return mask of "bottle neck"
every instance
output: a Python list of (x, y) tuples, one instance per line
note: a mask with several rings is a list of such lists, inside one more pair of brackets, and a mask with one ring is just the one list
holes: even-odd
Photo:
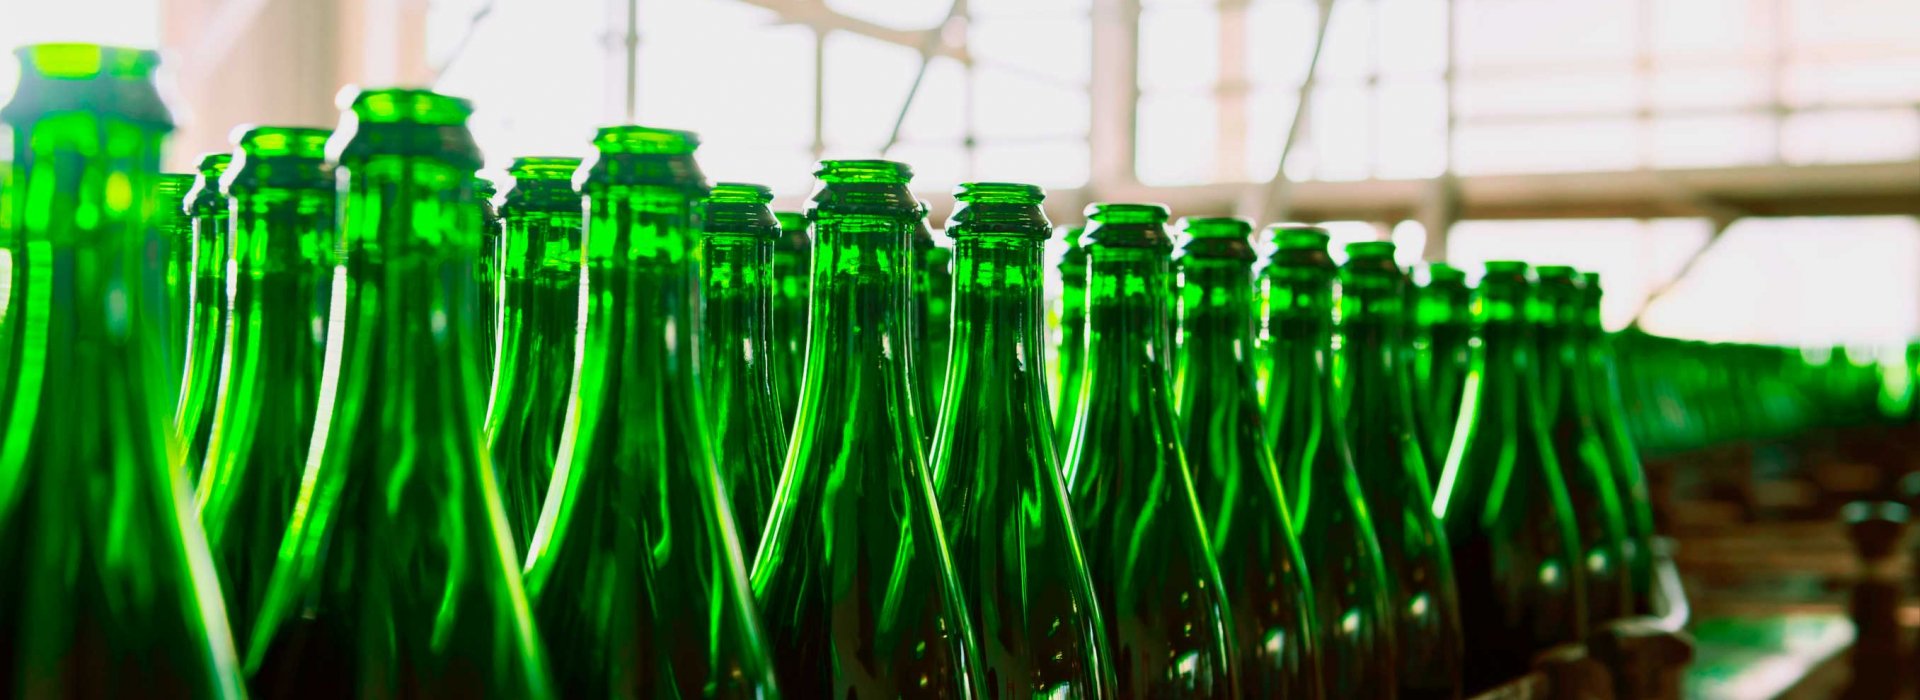
[(1085, 384), (1096, 392), (1133, 391), (1133, 383), (1143, 380), (1165, 381), (1171, 368), (1166, 319), (1169, 262), (1165, 250), (1154, 248), (1101, 247), (1090, 251), (1086, 318), (1089, 359)]
[[(1390, 401), (1405, 400), (1402, 367), (1405, 329), (1404, 279), (1396, 272), (1371, 271), (1342, 272), (1338, 309), (1339, 352), (1336, 361), (1335, 381), (1339, 387), (1338, 396), (1349, 404), (1361, 391), (1388, 397)], [(1343, 415), (1351, 407), (1342, 405)]]
[[(819, 212), (815, 227), (815, 244), (811, 261), (811, 298), (808, 327), (809, 339), (805, 376), (814, 378), (846, 376), (850, 365), (884, 366), (885, 381), (907, 383), (905, 354), (909, 353), (909, 285), (912, 267), (908, 238), (914, 225), (914, 216), (888, 213), (857, 213)], [(813, 392), (820, 384), (809, 380), (806, 389)]]
[(1267, 287), (1268, 333), (1277, 355), (1273, 371), (1297, 378), (1311, 377), (1315, 396), (1323, 402), (1331, 392), (1330, 354), (1332, 349), (1332, 269), (1315, 267), (1280, 267), (1269, 270), (1269, 283)]
[(1244, 260), (1184, 258), (1178, 264), (1182, 282), (1180, 290), (1180, 319), (1182, 343), (1179, 349), (1181, 385), (1195, 378), (1218, 374), (1232, 379), (1235, 387), (1252, 388), (1251, 366), (1247, 362), (1253, 350), (1254, 291), (1249, 263)]
[(705, 363), (705, 369), (712, 372), (767, 372), (770, 351), (772, 244), (768, 239), (753, 235), (709, 234), (703, 238), (702, 262), (703, 316), (703, 347), (711, 359)]
[(307, 188), (264, 188), (259, 190), (235, 194), (233, 201), (233, 255), (238, 275), (235, 284), (248, 285), (270, 275), (289, 272), (312, 274), (331, 271), (335, 196), (331, 189)]
[[(1024, 391), (1036, 398), (1044, 395), (1044, 377), (1040, 374), (1043, 320), (1041, 263), (1042, 243), (1016, 237), (980, 236), (956, 241), (953, 310), (953, 344), (956, 361), (978, 368), (992, 368), (989, 374), (970, 372), (966, 376), (1014, 377)], [(1039, 405), (1024, 407), (1039, 411)]]
[(1474, 302), (1477, 307), (1474, 322), (1475, 335), (1481, 340), (1473, 364), (1473, 370), (1480, 378), (1482, 395), (1495, 397), (1480, 402), (1481, 410), (1516, 411), (1521, 401), (1513, 392), (1538, 378), (1538, 370), (1534, 328), (1526, 319), (1526, 307), (1530, 294), (1523, 288), (1517, 289), (1484, 285)]
[(692, 253), (695, 241), (692, 192), (674, 186), (588, 183), (589, 219), (584, 245), (589, 316), (582, 321), (624, 345), (625, 358), (609, 358), (659, 373), (649, 384), (677, 400), (692, 401), (693, 351), (697, 346), (698, 265)]

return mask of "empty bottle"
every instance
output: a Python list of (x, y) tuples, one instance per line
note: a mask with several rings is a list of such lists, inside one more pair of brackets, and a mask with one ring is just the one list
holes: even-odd
[(919, 389), (923, 438), (931, 441), (935, 421), (942, 399), (951, 337), (952, 251), (939, 245), (925, 217), (931, 206), (923, 199), (919, 203), (923, 216), (912, 234), (913, 275), (910, 292), (913, 299), (914, 338), (912, 346), (917, 354), (912, 360)]
[(717, 183), (704, 203), (702, 240), (702, 373), (706, 408), (712, 429), (715, 463), (719, 465), (741, 541), (742, 552), (750, 559), (757, 548), (771, 509), (789, 438), (773, 384), (772, 365), (777, 354), (772, 340), (773, 248), (783, 231), (767, 204), (774, 197), (767, 186), (737, 183)]
[(520, 157), (512, 162), (507, 172), (514, 181), (500, 210), (503, 233), (492, 242), (495, 255), (488, 268), (496, 283), (485, 288), (495, 293), (498, 319), (493, 383), (483, 430), (516, 551), (526, 552), (548, 493), (573, 386), (573, 364), (580, 303), (582, 216), (580, 195), (571, 184), (581, 159), (565, 157)]
[(803, 378), (808, 330), (811, 275), (809, 270), (812, 245), (811, 222), (800, 212), (775, 212), (782, 234), (775, 242), (772, 281), (774, 292), (773, 306), (774, 372), (775, 393), (781, 407), (786, 428), (791, 431), (797, 411)]
[(981, 689), (980, 658), (967, 608), (948, 553), (920, 437), (914, 368), (906, 353), (912, 324), (910, 235), (923, 213), (907, 187), (912, 174), (906, 164), (876, 160), (830, 160), (821, 162), (808, 213), (815, 232), (805, 384), (774, 512), (753, 565), (753, 590), (766, 621), (783, 688), (798, 697), (855, 700), (904, 697), (970, 698)]
[(1596, 408), (1596, 421), (1627, 527), (1627, 535), (1623, 547), (1636, 614), (1655, 614), (1652, 540), (1656, 535), (1645, 473), (1628, 424), (1627, 412), (1621, 394), (1613, 336), (1605, 331), (1601, 324), (1602, 287), (1598, 273), (1582, 273), (1583, 287), (1575, 331), (1577, 349)]
[(1355, 469), (1344, 426), (1335, 405), (1332, 330), (1335, 268), (1328, 253), (1326, 231), (1312, 226), (1281, 225), (1273, 231), (1274, 248), (1266, 269), (1270, 337), (1274, 340), (1267, 406), (1268, 434), (1312, 581), (1324, 690), (1333, 698), (1393, 697), (1397, 690), (1399, 665), (1395, 649), (1395, 619), (1390, 607), (1391, 589), (1370, 510)]
[(1166, 325), (1169, 240), (1164, 228), (1169, 214), (1163, 205), (1094, 203), (1086, 209), (1090, 224), (1081, 240), (1088, 249), (1088, 301), (1084, 404), (1075, 425), (1065, 467), (1082, 542), (1114, 659), (1120, 697), (1239, 697), (1238, 662), (1234, 654), (1232, 614), (1201, 516), (1183, 450), (1171, 392)]
[(1470, 301), (1472, 293), (1461, 270), (1444, 263), (1432, 263), (1425, 266), (1426, 283), (1412, 290), (1413, 305), (1410, 321), (1415, 418), (1420, 428), (1425, 454), (1430, 457), (1427, 466), (1430, 481), (1437, 482), (1454, 437), (1471, 358), (1470, 342), (1473, 335)]
[(325, 350), (329, 293), (333, 287), (336, 235), (334, 177), (324, 158), (328, 130), (285, 127), (255, 127), (236, 133), (236, 153), (221, 185), (231, 195), (233, 223), (230, 242), (234, 264), (231, 303), (231, 337), (219, 365), (224, 368), (216, 394), (207, 457), (198, 482), (199, 514), (218, 568), (235, 638), (249, 639), (300, 490), (303, 464), (315, 422)]
[(1538, 412), (1536, 350), (1525, 314), (1532, 301), (1531, 274), (1525, 262), (1497, 261), (1486, 264), (1486, 273), (1475, 292), (1474, 327), (1480, 344), (1474, 346), (1461, 409), (1460, 427), (1435, 492), (1434, 513), (1441, 519), (1451, 550), (1461, 602), (1466, 688), (1476, 693), (1527, 672), (1533, 655), (1554, 645), (1584, 640), (1587, 630), (1582, 569), (1569, 499)]
[(1066, 226), (1061, 228), (1068, 245), (1058, 267), (1062, 287), (1060, 320), (1061, 341), (1058, 350), (1059, 382), (1053, 389), (1054, 406), (1053, 413), (1055, 446), (1063, 453), (1069, 443), (1082, 399), (1084, 376), (1086, 336), (1086, 252), (1079, 242), (1085, 226)]
[(473, 277), (483, 238), (471, 180), (482, 159), (465, 125), (472, 108), (467, 101), (415, 88), (351, 90), (342, 93), (343, 119), (327, 146), (338, 173), (339, 253), (314, 433), (295, 509), (243, 658), (255, 697), (378, 695), (527, 698), (551, 695), (543, 652), (538, 644), (481, 429), (486, 400), (485, 340), (479, 337), (481, 302)]
[(1253, 305), (1251, 223), (1239, 218), (1187, 218), (1174, 264), (1180, 275), (1181, 345), (1175, 374), (1182, 433), (1199, 505), (1232, 611), (1243, 696), (1265, 698), (1321, 698), (1319, 655), (1310, 582), (1266, 438), (1251, 367)]
[(1406, 365), (1403, 329), (1406, 316), (1407, 278), (1394, 261), (1394, 243), (1369, 240), (1347, 245), (1348, 260), (1339, 270), (1337, 320), (1340, 348), (1334, 359), (1336, 393), (1359, 480), (1380, 546), (1390, 585), (1388, 592), (1398, 652), (1397, 675), (1401, 698), (1457, 698), (1461, 696), (1460, 613), (1447, 539), (1431, 509), (1432, 493), (1423, 446), (1416, 432)]
[(1540, 412), (1572, 506), (1584, 567), (1589, 624), (1597, 626), (1630, 614), (1634, 605), (1624, 550), (1626, 527), (1607, 454), (1598, 431), (1586, 367), (1581, 361), (1573, 327), (1579, 324), (1579, 299), (1584, 293), (1577, 271), (1567, 266), (1539, 266), (1537, 272), (1540, 281), (1531, 316), (1539, 349)]
[(189, 311), (180, 390), (173, 418), (186, 452), (185, 463), (190, 479), (198, 480), (212, 426), (213, 396), (219, 380), (220, 364), (227, 335), (227, 289), (229, 217), (228, 199), (220, 190), (220, 180), (233, 158), (229, 153), (208, 154), (202, 158), (193, 185), (183, 200), (193, 233)]
[(13, 129), (12, 257), (7, 319), (14, 329), (4, 385), (7, 411), (0, 421), (0, 633), (0, 695), (16, 697), (107, 698), (134, 697), (243, 698), (222, 601), (203, 535), (191, 514), (188, 483), (168, 418), (176, 395), (168, 391), (170, 371), (161, 365), (164, 332), (153, 321), (165, 281), (145, 278), (161, 236), (149, 223), (162, 144), (173, 122), (152, 81), (158, 58), (155, 52), (80, 44), (41, 44), (15, 50), (21, 64), (19, 88), (0, 115)]
[(938, 420), (931, 461), (952, 559), (979, 637), (985, 697), (1112, 698), (1117, 691), (1103, 626), (1060, 471), (1047, 410), (1045, 379), (1032, 354), (1042, 344), (1042, 247), (1053, 231), (1039, 205), (1044, 195), (1037, 186), (1006, 183), (966, 183), (956, 190), (957, 205), (946, 227), (955, 244), (953, 360), (948, 370), (952, 385)]
[(690, 132), (635, 126), (599, 128), (593, 142), (596, 152), (577, 177), (585, 203), (583, 303), (573, 366), (578, 369), (549, 496), (530, 547), (525, 574), (542, 636), (552, 653), (557, 684), (565, 697), (704, 697), (759, 698), (776, 696), (773, 660), (750, 596), (739, 541), (711, 450), (697, 371), (701, 342), (697, 311), (699, 284), (697, 203), (709, 190), (694, 158), (698, 138)]

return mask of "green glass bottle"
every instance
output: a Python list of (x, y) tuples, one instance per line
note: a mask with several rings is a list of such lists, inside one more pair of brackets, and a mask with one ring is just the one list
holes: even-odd
[(809, 270), (812, 246), (811, 223), (802, 212), (775, 212), (782, 234), (775, 242), (773, 265), (773, 320), (774, 356), (773, 373), (776, 395), (782, 410), (786, 429), (791, 432), (797, 412), (803, 379), (808, 331), (811, 276)]
[(514, 182), (501, 209), (503, 233), (495, 243), (500, 247), (490, 274), (496, 275), (499, 313), (497, 360), (483, 432), (500, 486), (501, 498), (517, 551), (526, 552), (548, 492), (572, 386), (580, 288), (582, 220), (581, 198), (571, 184), (581, 159), (565, 157), (521, 157), (514, 160), (507, 171)]
[(1185, 340), (1177, 353), (1176, 389), (1182, 433), (1199, 505), (1232, 611), (1243, 695), (1266, 698), (1321, 698), (1320, 661), (1310, 581), (1265, 434), (1251, 367), (1253, 302), (1251, 224), (1242, 218), (1184, 218), (1183, 235), (1173, 261), (1181, 280), (1181, 331)]
[(776, 697), (773, 659), (749, 593), (738, 537), (710, 445), (698, 375), (698, 202), (709, 188), (693, 156), (699, 140), (690, 132), (632, 126), (600, 128), (593, 141), (596, 153), (574, 178), (586, 200), (585, 266), (573, 388), (549, 499), (530, 547), (526, 575), (539, 625), (552, 654), (562, 695), (569, 697)]
[(1486, 273), (1475, 292), (1473, 321), (1478, 344), (1473, 346), (1458, 431), (1436, 489), (1434, 512), (1441, 519), (1451, 550), (1462, 611), (1466, 688), (1475, 693), (1528, 672), (1532, 655), (1556, 644), (1583, 641), (1587, 631), (1582, 570), (1568, 495), (1537, 410), (1537, 369), (1532, 332), (1524, 317), (1533, 294), (1530, 269), (1522, 262), (1497, 261), (1486, 264)]
[(1646, 478), (1629, 424), (1622, 394), (1613, 336), (1604, 330), (1601, 323), (1601, 302), (1603, 291), (1598, 273), (1588, 272), (1582, 274), (1584, 284), (1575, 327), (1578, 352), (1596, 409), (1596, 421), (1627, 527), (1627, 536), (1623, 547), (1636, 614), (1653, 614), (1654, 579), (1652, 561), (1652, 540), (1656, 536)]
[[(174, 388), (169, 394), (177, 397), (180, 371), (185, 367), (184, 361), (191, 296), (193, 240), (192, 221), (185, 213), (185, 197), (196, 175), (181, 173), (161, 173), (155, 183), (152, 224), (157, 230), (162, 248), (166, 251), (163, 278), (166, 288), (166, 312), (161, 322), (168, 332), (163, 361)], [(0, 343), (0, 367), (4, 367), (9, 344)], [(4, 318), (0, 318), (0, 328), (6, 325)], [(10, 218), (11, 214), (0, 214)]]
[(1335, 268), (1328, 253), (1326, 231), (1313, 226), (1281, 225), (1273, 231), (1274, 247), (1268, 262), (1269, 333), (1274, 340), (1267, 406), (1268, 438), (1312, 579), (1324, 690), (1333, 698), (1392, 697), (1398, 686), (1392, 592), (1371, 512), (1356, 471), (1345, 429), (1335, 404), (1332, 333)]
[(231, 302), (231, 342), (225, 346), (205, 462), (198, 484), (199, 514), (218, 567), (235, 638), (249, 638), (301, 486), (302, 470), (319, 400), (336, 240), (334, 178), (325, 161), (326, 129), (258, 127), (236, 132), (236, 154), (220, 185), (231, 195), (233, 222), (230, 242), (234, 263)]
[(922, 199), (918, 204), (923, 215), (912, 234), (913, 275), (910, 290), (913, 300), (913, 332), (912, 345), (916, 354), (911, 361), (915, 369), (914, 380), (918, 383), (919, 413), (923, 438), (930, 441), (944, 391), (951, 336), (952, 251), (939, 245), (926, 219), (931, 204)]
[(481, 252), (473, 274), (481, 295), (481, 312), (477, 319), (487, 350), (483, 368), (491, 378), (500, 348), (502, 277), (500, 270), (504, 253), (504, 220), (495, 201), (498, 192), (494, 182), (476, 175), (472, 180), (475, 204), (479, 209)]
[(1580, 324), (1579, 299), (1585, 294), (1578, 274), (1571, 266), (1538, 266), (1539, 288), (1530, 318), (1536, 329), (1539, 363), (1539, 411), (1570, 499), (1585, 570), (1588, 622), (1597, 626), (1632, 613), (1633, 599), (1624, 550), (1626, 527), (1606, 450), (1598, 430), (1586, 367), (1581, 361), (1574, 327)]
[(1080, 239), (1085, 230), (1084, 226), (1063, 226), (1063, 233), (1068, 245), (1058, 266), (1062, 289), (1060, 319), (1061, 341), (1058, 350), (1060, 373), (1060, 382), (1054, 389), (1055, 406), (1053, 411), (1054, 441), (1058, 450), (1064, 451), (1070, 441), (1083, 398), (1086, 339), (1086, 250), (1081, 246)]
[(343, 91), (341, 125), (328, 142), (329, 160), (337, 166), (338, 254), (315, 425), (296, 504), (244, 656), (252, 692), (259, 697), (333, 696), (543, 697), (553, 692), (520, 581), (518, 563), (481, 435), (487, 381), (476, 317), (483, 312), (473, 274), (482, 239), (471, 179), (482, 159), (465, 125), (472, 108), (467, 101), (413, 88)]
[(741, 551), (749, 557), (756, 551), (770, 512), (789, 438), (774, 391), (772, 363), (776, 354), (771, 336), (773, 287), (772, 272), (774, 241), (783, 235), (777, 220), (767, 206), (774, 194), (764, 185), (719, 182), (704, 203), (702, 242), (702, 374), (707, 412), (713, 428), (714, 461), (720, 466), (741, 541)]
[(191, 483), (199, 478), (212, 425), (213, 395), (219, 381), (220, 365), (228, 330), (226, 318), (229, 220), (227, 197), (220, 191), (220, 178), (231, 162), (231, 153), (206, 154), (201, 161), (193, 185), (183, 200), (191, 222), (193, 246), (185, 349), (180, 391), (172, 419), (186, 451), (185, 463)]
[(1094, 203), (1086, 208), (1090, 224), (1081, 240), (1088, 249), (1087, 346), (1082, 407), (1064, 463), (1074, 510), (1119, 683), (1119, 697), (1240, 697), (1239, 665), (1234, 653), (1232, 613), (1200, 513), (1182, 445), (1171, 391), (1165, 315), (1170, 243), (1164, 227), (1169, 212), (1161, 205)]
[(951, 392), (942, 406), (931, 461), (951, 554), (981, 645), (981, 664), (988, 686), (978, 691), (984, 697), (1109, 698), (1117, 692), (1112, 662), (1058, 463), (1046, 407), (1046, 380), (1030, 354), (1042, 343), (1042, 247), (1053, 231), (1039, 205), (1045, 195), (1038, 186), (1006, 183), (965, 183), (956, 190), (957, 205), (946, 226), (955, 243), (954, 336)]
[(753, 568), (753, 592), (766, 618), (784, 689), (796, 696), (859, 700), (902, 697), (971, 698), (982, 688), (979, 652), (963, 595), (945, 544), (942, 522), (921, 447), (913, 366), (904, 352), (911, 332), (911, 234), (923, 213), (908, 191), (911, 172), (905, 164), (876, 160), (823, 160), (808, 214), (815, 231), (805, 385), (776, 504)]
[(1470, 304), (1471, 292), (1463, 271), (1444, 263), (1430, 263), (1425, 269), (1427, 282), (1412, 292), (1414, 301), (1411, 319), (1412, 366), (1415, 420), (1419, 424), (1430, 481), (1436, 483), (1453, 440), (1471, 359), (1470, 344), (1473, 334)]
[(218, 585), (202, 532), (191, 515), (187, 476), (176, 466), (181, 453), (168, 421), (174, 398), (163, 359), (164, 334), (153, 319), (167, 290), (157, 274), (160, 234), (150, 224), (161, 146), (173, 123), (152, 82), (158, 58), (155, 52), (80, 44), (41, 44), (15, 50), (21, 64), (19, 88), (0, 116), (13, 129), (14, 165), (12, 273), (7, 315), (16, 328), (7, 374), (8, 408), (0, 434), (0, 572), (0, 695), (32, 698), (243, 697)]
[(1367, 241), (1347, 245), (1348, 260), (1339, 270), (1337, 326), (1341, 346), (1334, 358), (1336, 395), (1362, 491), (1370, 511), (1390, 582), (1389, 601), (1395, 625), (1399, 694), (1403, 699), (1461, 697), (1460, 612), (1447, 539), (1431, 509), (1433, 495), (1422, 444), (1416, 433), (1409, 379), (1404, 363), (1407, 278), (1394, 259), (1395, 245), (1389, 241)]

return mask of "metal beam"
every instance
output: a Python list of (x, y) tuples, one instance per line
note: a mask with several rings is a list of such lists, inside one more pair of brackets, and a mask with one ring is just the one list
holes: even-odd
[[(828, 31), (842, 31), (913, 49), (919, 50), (924, 40), (924, 31), (894, 29), (842, 14), (828, 7), (820, 0), (741, 0), (746, 4), (774, 11), (780, 22), (808, 25), (821, 31), (823, 37)], [(964, 64), (971, 64), (971, 57), (964, 46), (951, 46), (943, 44), (936, 47), (930, 54), (956, 59)]]

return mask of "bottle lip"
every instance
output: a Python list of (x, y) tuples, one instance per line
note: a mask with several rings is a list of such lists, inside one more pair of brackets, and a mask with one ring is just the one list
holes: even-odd
[(0, 121), (20, 125), (57, 113), (86, 112), (133, 122), (165, 131), (173, 127), (173, 118), (153, 79), (161, 59), (158, 53), (150, 50), (84, 43), (45, 43), (20, 46), (13, 51), (21, 67), (17, 90), (0, 111)]
[(1534, 268), (1536, 276), (1543, 282), (1562, 282), (1576, 285), (1580, 282), (1579, 275), (1574, 267), (1563, 265), (1541, 265)]
[(1485, 262), (1483, 266), (1486, 273), (1491, 274), (1526, 274), (1530, 269), (1530, 265), (1524, 261), (1506, 260), (1493, 260)]
[(953, 196), (957, 201), (973, 204), (1002, 204), (1035, 205), (1040, 204), (1046, 196), (1044, 189), (1036, 185), (1020, 183), (1000, 182), (966, 182), (959, 185), (953, 190)]
[(340, 107), (362, 125), (387, 124), (410, 124), (432, 126), (464, 126), (473, 111), (472, 102), (466, 99), (419, 88), (361, 88), (350, 86), (341, 91), (338, 101)]
[(470, 184), (477, 198), (488, 200), (492, 199), (498, 192), (497, 185), (491, 180), (487, 178), (476, 175), (471, 177)]
[(185, 197), (185, 205), (188, 213), (194, 215), (209, 215), (221, 213), (225, 208), (220, 185), (223, 176), (232, 162), (232, 153), (204, 153), (199, 161), (192, 185)]
[(144, 80), (152, 77), (161, 61), (158, 51), (111, 45), (70, 42), (54, 42), (20, 46), (13, 51), (24, 71), (39, 77), (60, 80), (88, 80), (100, 78)]
[(825, 184), (905, 184), (911, 181), (912, 171), (909, 165), (901, 162), (877, 159), (820, 160), (813, 175)]
[(514, 158), (507, 169), (508, 176), (515, 180), (570, 180), (582, 162), (582, 158), (566, 156), (523, 156)]
[(1266, 229), (1277, 251), (1301, 250), (1326, 251), (1330, 240), (1328, 232), (1320, 226), (1296, 223), (1281, 223), (1271, 225)]
[(1100, 224), (1163, 224), (1170, 219), (1170, 211), (1165, 205), (1156, 203), (1135, 203), (1095, 202), (1087, 205), (1082, 214), (1089, 220), (1088, 235)]
[(1346, 244), (1345, 249), (1349, 260), (1366, 259), (1393, 259), (1397, 249), (1397, 245), (1389, 241), (1362, 241)]
[(765, 185), (754, 183), (730, 182), (717, 182), (711, 188), (707, 197), (708, 202), (720, 203), (765, 204), (772, 201), (773, 195), (771, 188)]
[(261, 125), (241, 125), (232, 130), (230, 140), (243, 159), (262, 158), (284, 158), (321, 160), (325, 158), (325, 146), (332, 133), (332, 129), (316, 127)]
[(1176, 223), (1183, 237), (1191, 239), (1247, 239), (1252, 233), (1254, 224), (1247, 218), (1234, 216), (1201, 216), (1197, 217), (1183, 217)]
[(635, 125), (614, 125), (597, 128), (592, 144), (598, 152), (612, 154), (657, 155), (688, 155), (693, 153), (701, 143), (698, 135), (691, 131)]
[(1446, 263), (1436, 262), (1423, 265), (1427, 279), (1427, 284), (1464, 284), (1466, 280), (1465, 272), (1461, 269)]

